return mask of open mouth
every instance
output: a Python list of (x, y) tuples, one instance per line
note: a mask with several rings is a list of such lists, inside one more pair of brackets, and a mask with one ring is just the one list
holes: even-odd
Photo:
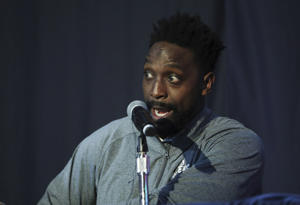
[(156, 120), (163, 118), (166, 118), (171, 115), (173, 111), (169, 109), (160, 107), (154, 107), (152, 108), (151, 109), (151, 114), (153, 119)]

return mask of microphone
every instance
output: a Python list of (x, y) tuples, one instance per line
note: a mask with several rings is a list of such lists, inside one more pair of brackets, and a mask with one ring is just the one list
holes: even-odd
[(137, 100), (135, 100), (128, 105), (127, 110), (127, 114), (132, 120), (135, 126), (140, 132), (146, 136), (155, 136), (157, 133), (157, 131), (154, 125), (154, 123), (150, 115), (149, 114), (146, 104), (144, 102)]

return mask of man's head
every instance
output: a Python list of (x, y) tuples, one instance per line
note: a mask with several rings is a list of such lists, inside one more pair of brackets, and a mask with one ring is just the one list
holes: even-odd
[(214, 76), (212, 72), (220, 52), (223, 48), (222, 44), (214, 33), (204, 24), (200, 20), (198, 16), (192, 17), (186, 14), (177, 14), (167, 19), (159, 20), (157, 25), (154, 25), (154, 30), (151, 36), (149, 53), (146, 57), (144, 68), (143, 88), (145, 100), (151, 112), (153, 119), (159, 123), (162, 119), (166, 119), (172, 122), (178, 131), (196, 114), (204, 107), (204, 96), (209, 92), (214, 81)]

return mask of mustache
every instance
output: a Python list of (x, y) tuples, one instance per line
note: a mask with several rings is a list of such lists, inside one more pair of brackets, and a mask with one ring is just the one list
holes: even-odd
[(146, 101), (146, 104), (149, 109), (150, 109), (154, 106), (160, 107), (162, 108), (166, 108), (166, 109), (175, 111), (177, 110), (175, 105), (168, 103), (153, 101), (153, 100), (151, 101)]

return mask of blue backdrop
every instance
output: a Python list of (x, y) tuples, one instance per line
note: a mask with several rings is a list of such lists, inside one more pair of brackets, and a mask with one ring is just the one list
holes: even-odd
[(300, 89), (299, 73), (300, 59), (299, 52), (300, 20), (300, 2), (296, 0), (254, 0), (248, 1), (222, 0), (166, 0), (162, 1), (120, 0), (101, 1), (91, 0), (58, 0), (30, 1), (12, 0), (1, 2), (0, 11), (0, 59), (0, 200), (10, 204), (34, 204), (40, 198), (49, 182), (64, 166), (78, 143), (93, 131), (112, 120), (126, 115), (126, 108), (129, 102), (135, 99), (142, 99), (141, 85), (144, 57), (148, 49), (147, 45), (153, 22), (160, 18), (182, 11), (197, 14), (221, 36), (226, 47), (218, 64), (217, 79), (214, 91), (207, 100), (209, 106), (219, 114), (235, 118), (254, 130), (262, 137), (265, 145), (266, 162), (264, 180), (264, 192), (277, 192), (300, 193), (300, 148), (300, 138), (296, 129), (299, 125), (300, 107), (299, 97)]

